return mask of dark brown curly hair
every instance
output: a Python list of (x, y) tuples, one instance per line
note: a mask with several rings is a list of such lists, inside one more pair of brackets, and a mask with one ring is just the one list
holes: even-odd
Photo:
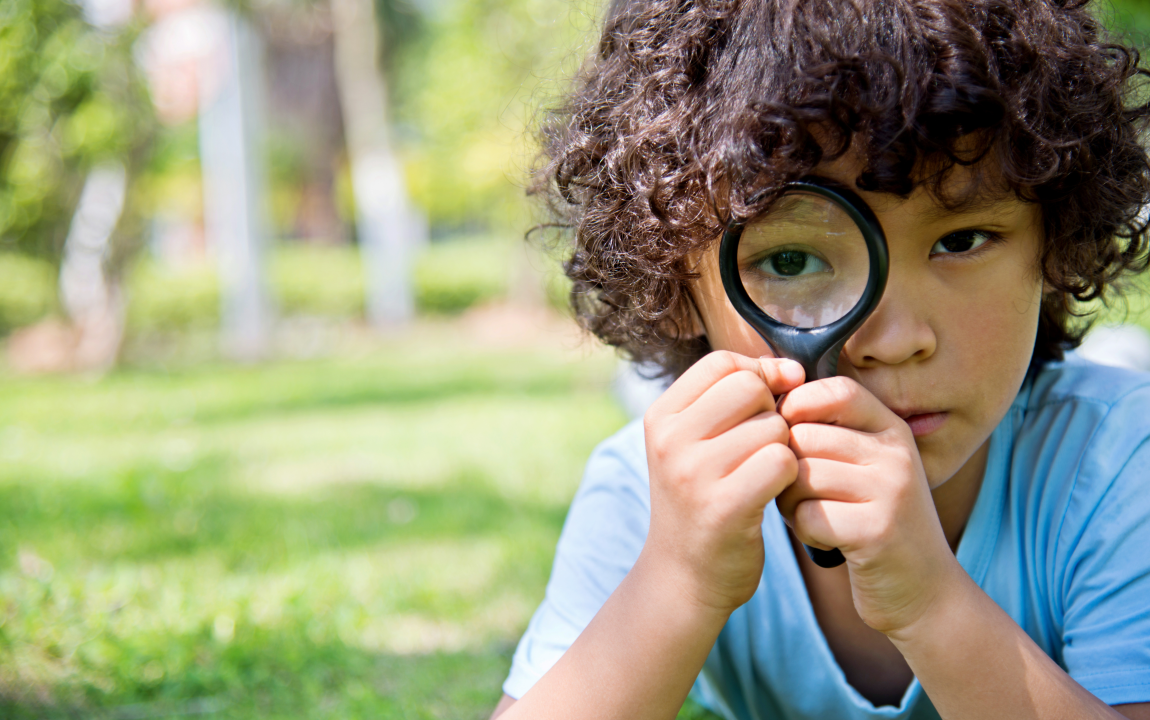
[(1150, 199), (1150, 161), (1141, 140), (1150, 110), (1137, 50), (1111, 41), (1085, 2), (1037, 0), (614, 0), (596, 51), (585, 63), (564, 103), (541, 122), (542, 158), (531, 191), (542, 195), (556, 223), (572, 234), (564, 270), (573, 282), (570, 301), (581, 325), (628, 356), (675, 377), (709, 350), (706, 338), (692, 337), (689, 280), (697, 276), (690, 260), (715, 240), (729, 221), (747, 221), (765, 212), (775, 198), (772, 190), (849, 151), (859, 154), (858, 188), (904, 196), (925, 185), (942, 204), (957, 208), (968, 198), (944, 198), (942, 185), (953, 167), (991, 168), (1000, 189), (1041, 207), (1045, 233), (1041, 264), (1047, 286), (1034, 353), (1036, 363), (1056, 358), (1079, 342), (1087, 324), (1075, 314), (1076, 303), (1103, 297), (1124, 274), (1146, 269), (1147, 222), (1140, 212)]

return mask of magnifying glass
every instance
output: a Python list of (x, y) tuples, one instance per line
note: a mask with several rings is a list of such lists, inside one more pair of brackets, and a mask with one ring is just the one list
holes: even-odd
[[(836, 376), (839, 353), (847, 340), (862, 324), (881, 300), (888, 273), (889, 257), (884, 233), (874, 213), (855, 193), (835, 183), (813, 176), (787, 184), (766, 215), (746, 225), (733, 225), (724, 233), (719, 252), (720, 275), (728, 298), (740, 315), (760, 334), (777, 356), (795, 360), (803, 366), (808, 381)], [(838, 548), (827, 551), (805, 546), (807, 553), (818, 566), (830, 568), (846, 561)]]

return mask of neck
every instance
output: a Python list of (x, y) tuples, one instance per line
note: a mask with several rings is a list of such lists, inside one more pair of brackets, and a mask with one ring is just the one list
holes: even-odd
[(932, 490), (932, 494), (940, 522), (950, 547), (955, 552), (978, 496), (986, 468), (990, 441), (989, 437), (958, 471), (947, 481)]

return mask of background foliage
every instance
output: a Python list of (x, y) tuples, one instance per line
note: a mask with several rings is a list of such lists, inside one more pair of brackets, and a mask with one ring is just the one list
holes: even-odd
[(597, 4), (582, 1), (542, 0), (442, 0), (422, 5), (421, 38), (402, 47), (393, 70), (396, 84), (397, 112), (412, 194), (434, 223), (447, 226), (479, 222), (521, 234), (527, 223), (523, 195), (526, 172), (533, 158), (527, 130), (536, 111), (556, 96), (563, 77), (580, 62), (600, 10)]
[[(0, 5), (0, 249), (57, 260), (86, 170), (102, 160), (112, 159), (134, 166), (141, 164), (154, 129), (150, 106), (131, 54), (134, 31), (106, 33), (87, 25), (76, 5), (66, 0), (5, 0)], [(130, 219), (122, 225), (121, 242), (131, 242), (133, 234)]]
[[(428, 215), (433, 238), (453, 238), (465, 243), (480, 239), (472, 249), (431, 250), (415, 271), (419, 308), (434, 312), (452, 312), (507, 294), (507, 269), (496, 266), (531, 223), (531, 209), (522, 192), (533, 157), (530, 130), (534, 115), (554, 102), (593, 39), (601, 3), (554, 0), (375, 0), (383, 38), (382, 58), (390, 84), (395, 135), (414, 202)], [(144, 22), (112, 32), (91, 27), (71, 0), (6, 0), (0, 4), (0, 271), (17, 279), (0, 290), (0, 334), (56, 311), (54, 271), (27, 261), (36, 257), (55, 267), (86, 170), (105, 158), (128, 162), (133, 180), (127, 213), (119, 229), (111, 265), (116, 274), (140, 249), (147, 221), (165, 207), (200, 212), (195, 124), (158, 128), (131, 50)], [(353, 250), (336, 244), (306, 249), (287, 247), (274, 250), (269, 277), (282, 312), (348, 318), (362, 315), (362, 282), (358, 275), (331, 282), (305, 282), (309, 265), (324, 279), (358, 267)], [(129, 270), (131, 333), (158, 327), (208, 326), (216, 321), (216, 282), (211, 268), (162, 268), (146, 261)], [(299, 204), (304, 138), (275, 133), (267, 138), (271, 217), (281, 234), (289, 231), (282, 218)], [(1097, 5), (1107, 24), (1141, 42), (1150, 30), (1150, 4), (1143, 0), (1117, 0)], [(237, 4), (251, 15), (302, 7), (323, 7), (323, 0), (259, 0)], [(345, 164), (336, 181), (337, 204), (346, 220), (352, 217)]]

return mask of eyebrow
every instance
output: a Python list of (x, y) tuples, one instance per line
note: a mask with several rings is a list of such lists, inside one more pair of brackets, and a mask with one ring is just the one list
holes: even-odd
[(929, 209), (922, 210), (918, 214), (928, 221), (938, 221), (957, 216), (972, 216), (990, 212), (1002, 206), (1010, 205), (1016, 202), (1013, 198), (997, 195), (992, 197), (977, 198), (963, 203), (956, 209), (949, 209), (937, 203), (932, 204)]

